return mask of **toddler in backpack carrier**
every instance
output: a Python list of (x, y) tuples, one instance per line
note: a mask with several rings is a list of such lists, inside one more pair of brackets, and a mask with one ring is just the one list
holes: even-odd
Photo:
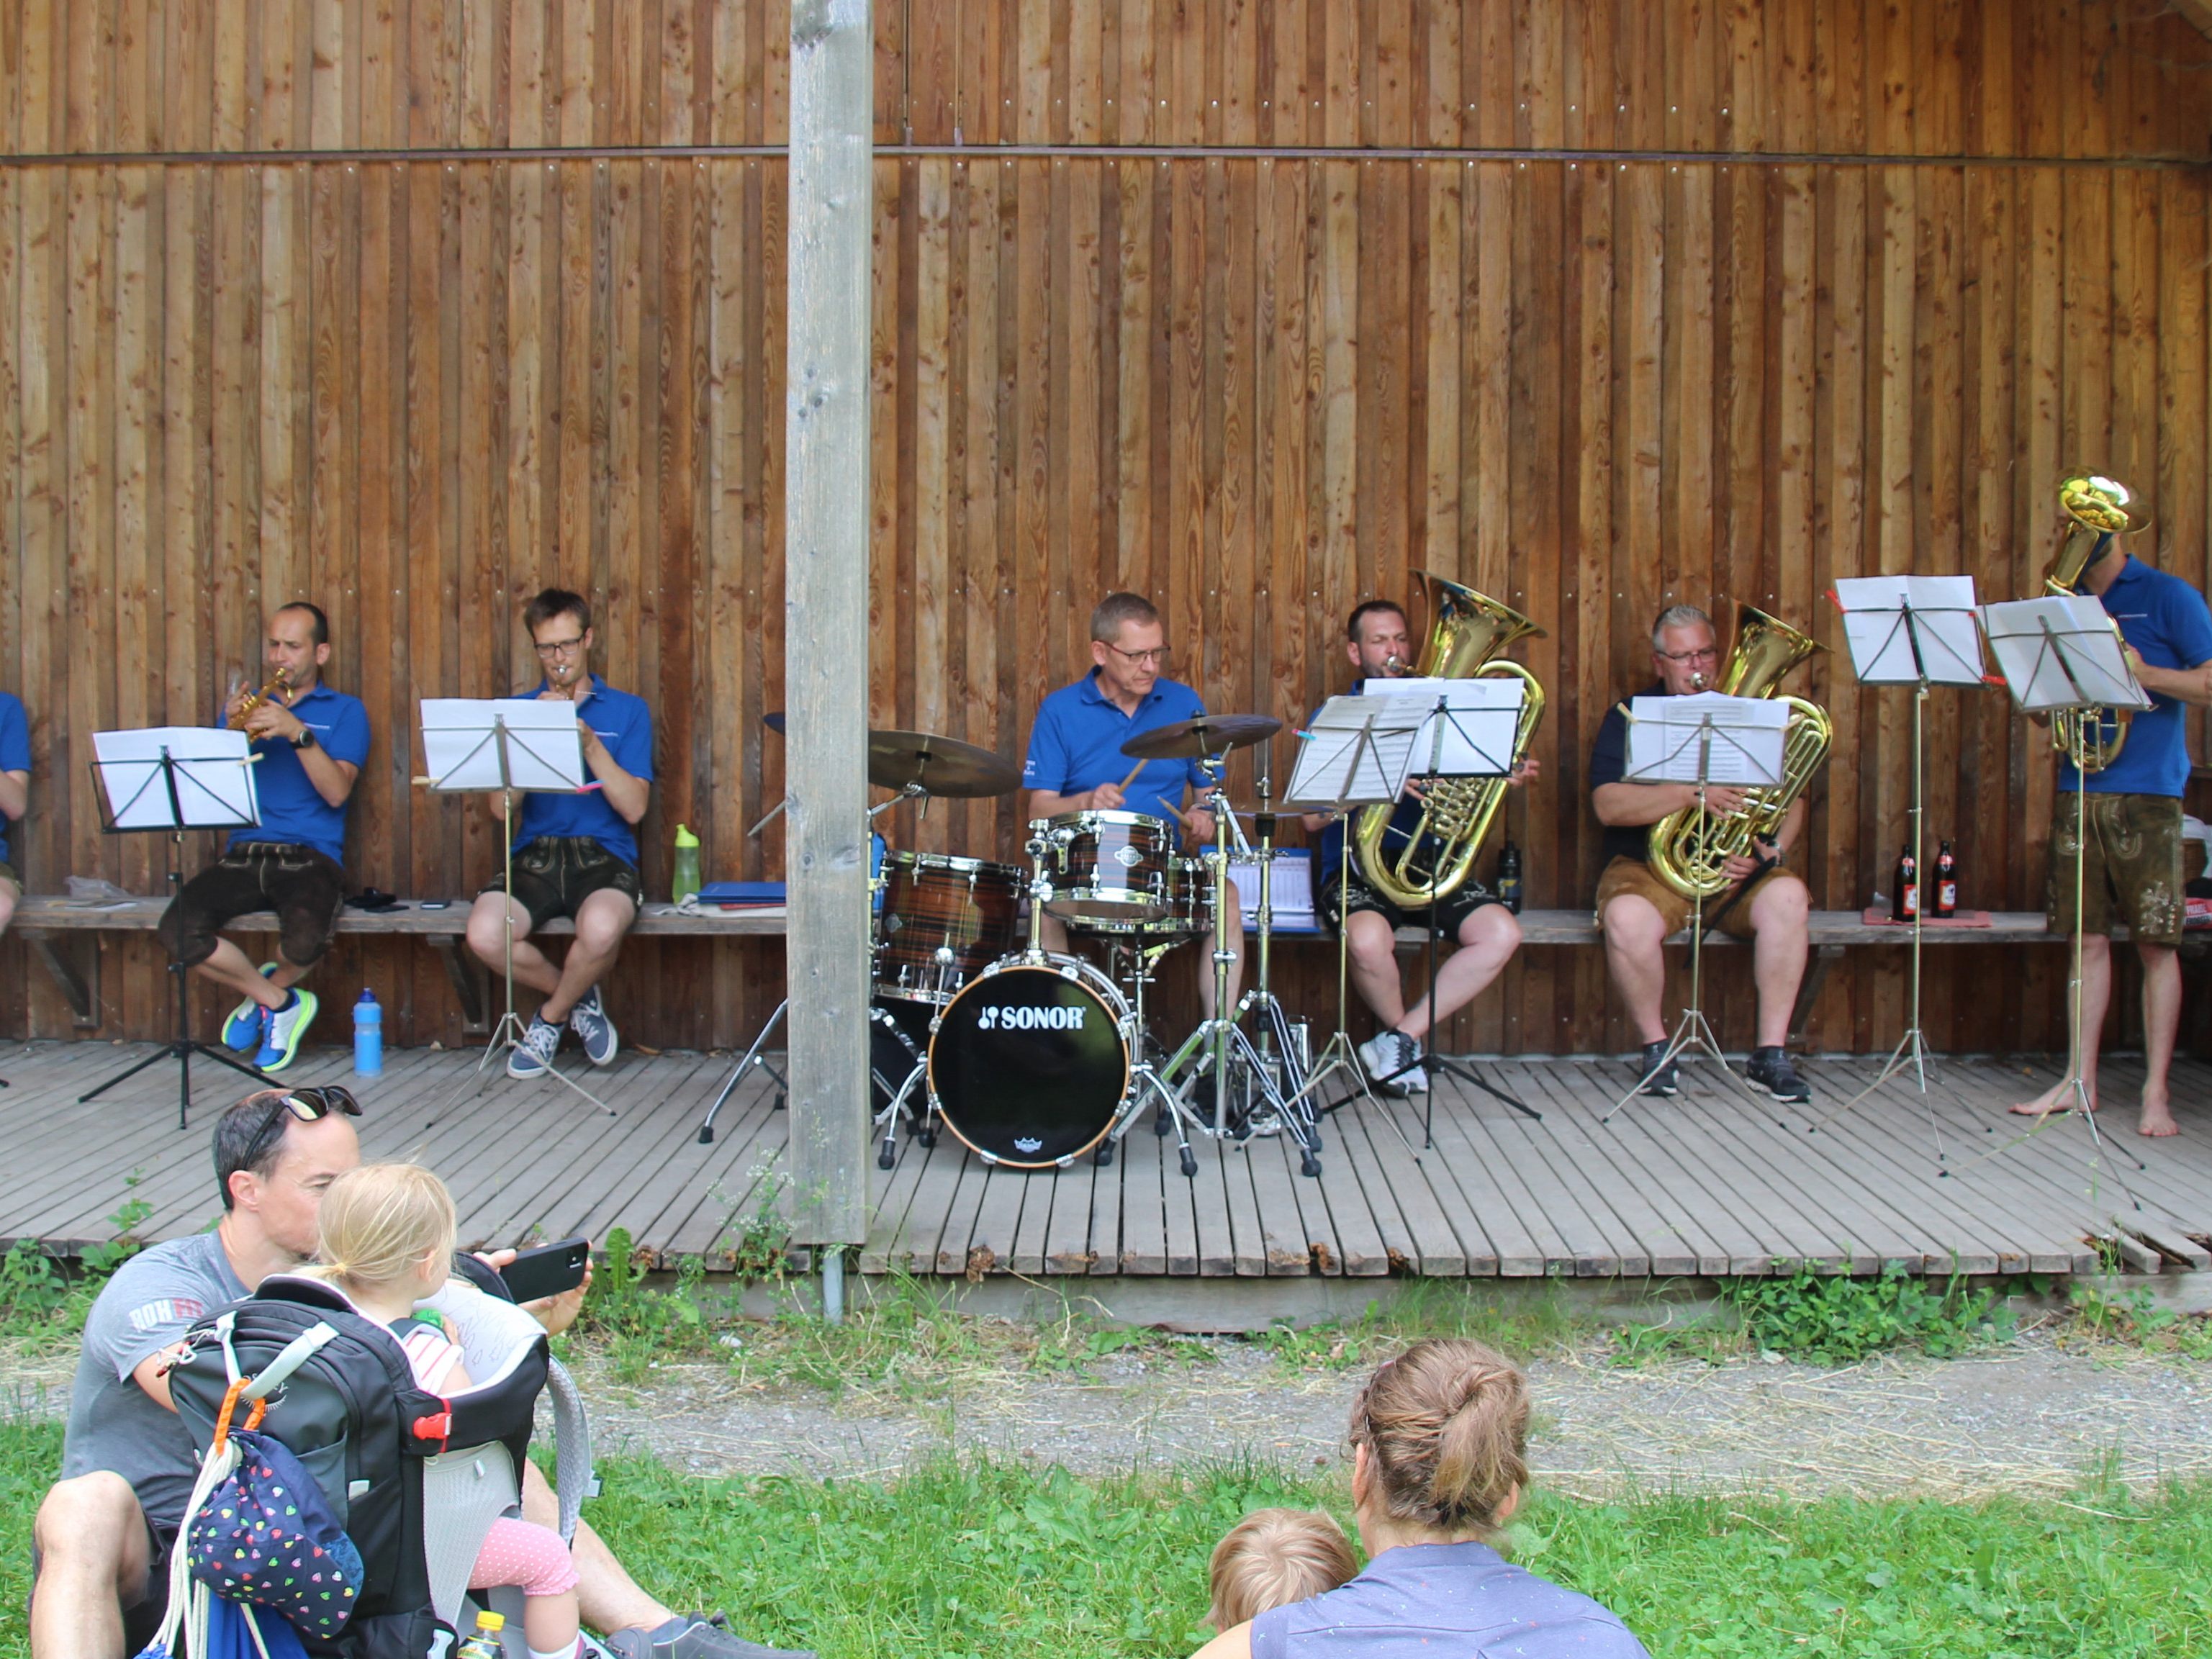
[[(454, 1334), (434, 1312), (416, 1309), (446, 1285), (456, 1241), (457, 1213), (447, 1189), (433, 1172), (410, 1163), (364, 1164), (333, 1182), (319, 1206), (319, 1262), (307, 1271), (338, 1288), (362, 1316), (387, 1326), (398, 1340), (420, 1388), (447, 1400), (471, 1387), (465, 1354)], [(568, 1546), (557, 1533), (518, 1518), (494, 1520), (467, 1582), (471, 1588), (520, 1587), (525, 1595), (524, 1632), (532, 1659), (571, 1659), (580, 1651), (576, 1571)]]

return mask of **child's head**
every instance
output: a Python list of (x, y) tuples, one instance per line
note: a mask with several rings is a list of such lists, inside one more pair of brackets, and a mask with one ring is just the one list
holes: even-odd
[(376, 1291), (410, 1285), (420, 1297), (432, 1294), (443, 1284), (456, 1241), (457, 1218), (454, 1203), (442, 1182), (432, 1171), (412, 1163), (385, 1163), (361, 1165), (334, 1180), (323, 1196), (319, 1210), (319, 1261), (324, 1273), (342, 1284)]
[(1358, 1571), (1346, 1534), (1332, 1517), (1322, 1512), (1278, 1508), (1248, 1514), (1217, 1545), (1210, 1559), (1211, 1623), (1224, 1632), (1272, 1608), (1298, 1602), (1348, 1583)]

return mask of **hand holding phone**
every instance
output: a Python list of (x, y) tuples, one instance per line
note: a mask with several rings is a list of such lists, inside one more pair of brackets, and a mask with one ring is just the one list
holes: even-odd
[(553, 1243), (518, 1250), (514, 1260), (500, 1269), (500, 1274), (514, 1302), (520, 1304), (571, 1291), (584, 1282), (589, 1261), (589, 1241), (580, 1236)]

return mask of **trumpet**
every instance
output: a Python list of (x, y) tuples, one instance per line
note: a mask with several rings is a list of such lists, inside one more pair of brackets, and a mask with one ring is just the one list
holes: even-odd
[[(2081, 472), (2062, 479), (2056, 492), (2067, 520), (2058, 553), (2044, 584), (2046, 594), (2071, 597), (2081, 591), (2081, 578), (2118, 538), (2143, 529), (2150, 521), (2130, 508), (2131, 494), (2124, 484), (2106, 477)], [(2081, 773), (2100, 772), (2117, 761), (2127, 740), (2133, 709), (2058, 710), (2051, 718), (2052, 747), (2070, 761), (2077, 757)]]
[(254, 712), (271, 697), (289, 690), (290, 683), (289, 669), (279, 667), (271, 678), (249, 696), (230, 716), (226, 723), (229, 730), (243, 730)]

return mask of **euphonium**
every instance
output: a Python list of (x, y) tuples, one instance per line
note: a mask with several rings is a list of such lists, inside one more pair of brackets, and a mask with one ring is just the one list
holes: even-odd
[[(1787, 812), (1825, 763), (1832, 737), (1832, 722), (1825, 709), (1806, 699), (1788, 696), (1781, 698), (1791, 709), (1785, 735), (1782, 783), (1747, 788), (1745, 804), (1735, 812), (1723, 813), (1694, 806), (1681, 809), (1651, 825), (1649, 843), (1649, 866), (1667, 885), (1685, 898), (1711, 898), (1729, 886), (1723, 866), (1731, 856), (1751, 856), (1753, 840), (1772, 840)], [(1741, 605), (1732, 650), (1714, 690), (1741, 696), (1775, 696), (1774, 687), (1795, 667), (1824, 647), (1812, 638), (1748, 605)]]
[[(2130, 509), (2130, 493), (2124, 484), (2103, 477), (2078, 472), (2060, 481), (2057, 499), (2067, 519), (2060, 549), (2044, 585), (2047, 595), (2072, 596), (2079, 592), (2082, 573), (2105, 552), (2116, 535), (2133, 533), (2149, 522)], [(2132, 709), (2105, 711), (2084, 711), (2068, 709), (2052, 713), (2051, 728), (2053, 747), (2070, 760), (2075, 756), (2076, 727), (2080, 729), (2081, 771), (2100, 772), (2118, 759), (2126, 741)], [(2116, 718), (2109, 726), (2104, 718), (2108, 712)]]
[(242, 730), (253, 712), (271, 696), (289, 689), (289, 676), (288, 668), (279, 667), (272, 678), (248, 696), (228, 722), (229, 729)]
[[(1382, 803), (1362, 808), (1354, 825), (1354, 851), (1363, 878), (1376, 892), (1400, 908), (1418, 908), (1455, 891), (1466, 882), (1509, 787), (1505, 778), (1433, 779), (1427, 785), (1418, 825), (1393, 857), (1384, 843), (1395, 805)], [(1424, 572), (1413, 573), (1425, 588), (1433, 621), (1416, 675), (1420, 678), (1519, 677), (1526, 684), (1510, 759), (1516, 769), (1527, 754), (1546, 708), (1544, 689), (1530, 671), (1498, 655), (1515, 641), (1544, 632), (1527, 617), (1466, 586)]]

